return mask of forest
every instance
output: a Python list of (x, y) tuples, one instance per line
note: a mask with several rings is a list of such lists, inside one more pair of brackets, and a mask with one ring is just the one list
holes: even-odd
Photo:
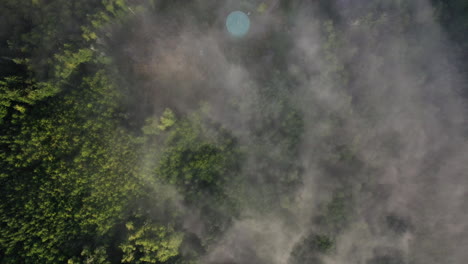
[[(0, 263), (105, 264), (123, 263), (212, 264), (468, 264), (468, 0), (64, 0), (0, 0)], [(241, 10), (245, 32), (233, 34), (228, 15)]]

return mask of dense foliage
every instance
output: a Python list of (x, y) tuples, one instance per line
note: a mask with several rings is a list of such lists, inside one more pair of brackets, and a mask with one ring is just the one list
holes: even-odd
[[(272, 27), (260, 33), (261, 37), (225, 43), (226, 59), (255, 73), (253, 77), (256, 99), (253, 114), (245, 120), (250, 129), (248, 137), (214, 118), (210, 103), (202, 95), (216, 90), (208, 85), (185, 105), (175, 103), (186, 90), (160, 82), (161, 90), (154, 92), (147, 83), (149, 67), (143, 61), (131, 60), (123, 54), (124, 48), (115, 43), (122, 41), (127, 32), (137, 32), (140, 25), (139, 16), (154, 16), (176, 31), (184, 13), (191, 10), (191, 20), (202, 28), (221, 27), (214, 10), (222, 10), (220, 1), (208, 1), (201, 7), (197, 1), (67, 0), (2, 0), (0, 4), (0, 105), (0, 263), (197, 263), (242, 213), (242, 208), (262, 214), (285, 211), (294, 206), (296, 193), (303, 185), (303, 169), (298, 157), (305, 129), (304, 114), (297, 106), (297, 98), (292, 97), (303, 77), (286, 68), (284, 61), (290, 54), (294, 18), (304, 6), (290, 1), (279, 1), (275, 11), (283, 18), (282, 27)], [(355, 155), (351, 141), (346, 138), (344, 120), (354, 114), (348, 110), (351, 99), (332, 111), (314, 98), (308, 113), (322, 129), (311, 145), (323, 154), (318, 159), (326, 176), (335, 182), (330, 195), (317, 209), (319, 216), (309, 220), (315, 229), (300, 239), (292, 248), (290, 263), (319, 263), (319, 256), (333, 253), (335, 241), (353, 217), (353, 205), (357, 182), (364, 191), (373, 182), (358, 173), (372, 169)], [(315, 1), (324, 16), (320, 18), (322, 68), (315, 85), (330, 84), (346, 87), (358, 72), (339, 56), (348, 37), (339, 30), (342, 24), (333, 1)], [(363, 24), (356, 34), (367, 32), (372, 36), (367, 44), (377, 46), (376, 40), (388, 30), (400, 30), (402, 35), (411, 33), (417, 23), (411, 15), (411, 8), (396, 1), (372, 1), (355, 15)], [(468, 6), (465, 1), (433, 0), (437, 17), (464, 56), (468, 57)], [(266, 6), (252, 1), (240, 1), (239, 7), (259, 13), (266, 12)], [(396, 3), (391, 7), (402, 11), (390, 22), (381, 11), (389, 2)], [(408, 224), (398, 217), (388, 216), (389, 226), (396, 230), (406, 230)], [(398, 257), (380, 256), (368, 263), (402, 263)], [(362, 113), (370, 116), (369, 120), (377, 120), (380, 114), (363, 108)], [(232, 109), (243, 109), (243, 102), (232, 102)], [(174, 24), (166, 23), (165, 16), (174, 19)], [(360, 47), (355, 47), (354, 57), (359, 57)], [(466, 66), (466, 59), (458, 62)]]

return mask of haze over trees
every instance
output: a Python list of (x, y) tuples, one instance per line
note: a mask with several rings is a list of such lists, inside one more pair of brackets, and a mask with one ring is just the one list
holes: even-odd
[[(271, 264), (338, 263), (397, 264), (466, 263), (468, 239), (468, 164), (467, 118), (468, 78), (468, 3), (464, 0), (320, 0), (316, 1), (202, 0), (2, 0), (0, 4), (0, 221), (0, 263), (202, 263)], [(230, 36), (224, 25), (228, 14), (237, 10), (247, 13), (251, 22), (249, 32), (243, 37)]]

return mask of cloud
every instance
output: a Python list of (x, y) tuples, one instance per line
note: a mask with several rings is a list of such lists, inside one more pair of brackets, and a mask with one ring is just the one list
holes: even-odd
[[(431, 3), (419, 0), (405, 6), (397, 1), (381, 5), (365, 1), (361, 10), (349, 9), (354, 1), (338, 1), (333, 6), (338, 16), (332, 24), (330, 15), (313, 5), (302, 4), (294, 7), (298, 10), (292, 18), (275, 9), (262, 18), (251, 17), (252, 29), (244, 40), (230, 40), (221, 23), (229, 5), (216, 7), (214, 23), (199, 24), (185, 9), (177, 12), (183, 18), (157, 17), (145, 13), (136, 23), (140, 26), (121, 44), (122, 58), (129, 60), (133, 71), (146, 93), (145, 100), (156, 112), (169, 107), (182, 114), (191, 113), (202, 101), (211, 105), (207, 117), (238, 137), (248, 156), (242, 172), (245, 179), (243, 197), (236, 197), (242, 205), (241, 214), (208, 250), (203, 263), (288, 263), (295, 247), (312, 234), (326, 234), (333, 238), (335, 245), (329, 253), (312, 253), (325, 263), (463, 263), (468, 257), (462, 246), (468, 242), (468, 211), (464, 203), (467, 199), (467, 167), (468, 147), (464, 128), (466, 121), (464, 103), (457, 93), (460, 88), (461, 78), (451, 60), (455, 55), (443, 31), (433, 18)], [(301, 169), (287, 163), (298, 172), (301, 184), (287, 195), (274, 183), (291, 176), (291, 171), (283, 170), (279, 163), (287, 156), (281, 136), (276, 132), (284, 128), (276, 122), (285, 110), (284, 104), (300, 113), (304, 126), (295, 160)], [(334, 198), (347, 214), (341, 228), (327, 225), (317, 220), (333, 213), (329, 205)], [(283, 98), (265, 99), (274, 71), (280, 72), (279, 80), (294, 79), (294, 88), (272, 91)], [(276, 41), (264, 46), (265, 41), (278, 31), (289, 38), (290, 48), (281, 55), (275, 47)], [(199, 222), (203, 218), (196, 209), (184, 227), (201, 236)], [(261, 199), (266, 203), (275, 203), (262, 212), (256, 212)], [(270, 130), (256, 137), (261, 126)]]

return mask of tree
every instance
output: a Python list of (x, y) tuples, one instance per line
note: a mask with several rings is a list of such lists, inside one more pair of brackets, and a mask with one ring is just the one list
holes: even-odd
[(183, 235), (184, 234), (175, 232), (172, 228), (168, 228), (149, 223), (145, 223), (137, 229), (132, 222), (127, 222), (126, 227), (129, 232), (129, 238), (119, 247), (122, 249), (123, 253), (122, 263), (163, 263), (179, 254), (178, 250), (182, 241)]

